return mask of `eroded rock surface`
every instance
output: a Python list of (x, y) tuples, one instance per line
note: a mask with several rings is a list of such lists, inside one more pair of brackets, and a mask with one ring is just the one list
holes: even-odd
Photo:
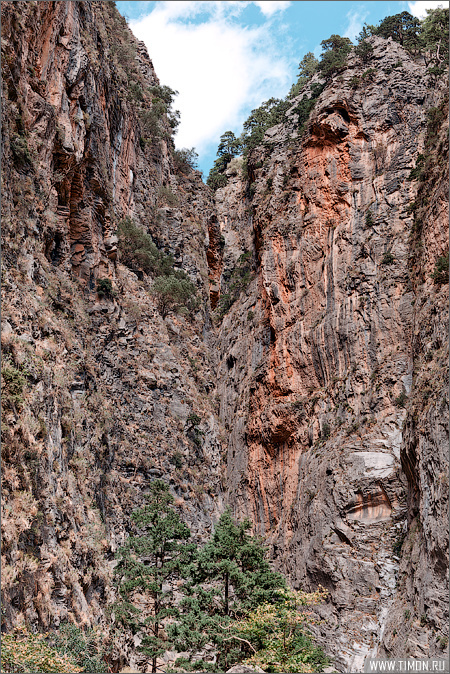
[[(253, 280), (223, 320), (218, 340), (221, 357), (218, 381), (222, 419), (229, 432), (227, 480), (230, 500), (239, 514), (251, 516), (259, 532), (271, 540), (274, 560), (297, 586), (312, 588), (320, 583), (330, 590), (330, 603), (320, 610), (324, 623), (316, 629), (328, 651), (334, 653), (339, 669), (359, 672), (366, 656), (376, 654), (387, 625), (401, 620), (394, 598), (402, 578), (416, 589), (410, 622), (397, 634), (411, 633), (408, 652), (413, 655), (438, 654), (445, 639), (446, 584), (438, 568), (447, 562), (445, 527), (448, 417), (439, 419), (433, 404), (411, 418), (413, 402), (422, 390), (415, 373), (418, 335), (429, 319), (416, 311), (432, 288), (429, 304), (438, 315), (433, 323), (446, 335), (446, 311), (438, 298), (447, 298), (448, 286), (435, 289), (429, 277), (437, 259), (449, 249), (445, 225), (449, 207), (442, 195), (434, 200), (432, 234), (424, 232), (428, 255), (423, 256), (427, 290), (416, 284), (411, 268), (411, 244), (417, 183), (407, 179), (425, 143), (427, 109), (446, 97), (445, 90), (431, 87), (424, 65), (416, 62), (397, 44), (372, 37), (374, 53), (370, 66), (374, 69), (363, 88), (352, 88), (351, 81), (366, 69), (353, 55), (345, 72), (327, 84), (312, 112), (306, 133), (299, 139), (294, 102), (283, 123), (266, 132), (265, 145), (252, 153), (247, 167), (255, 196), (241, 178), (228, 169), (229, 181), (216, 195), (220, 226), (226, 243), (223, 256), (224, 279), (244, 249), (253, 253)], [(434, 577), (406, 581), (412, 562), (399, 558), (398, 542), (406, 534), (415, 541), (415, 566), (434, 564)], [(415, 646), (413, 634), (424, 601), (434, 617), (426, 645)], [(435, 351), (446, 347), (436, 338), (430, 368), (439, 373), (438, 396), (444, 406), (446, 367)], [(414, 521), (430, 517), (430, 498), (439, 500), (426, 534), (413, 536), (411, 503), (416, 503)], [(433, 553), (426, 538), (440, 525), (442, 536), (433, 535)], [(432, 465), (441, 478), (438, 484), (428, 475)], [(436, 177), (441, 188), (447, 182), (441, 170)], [(411, 439), (420, 424), (422, 441)], [(411, 447), (419, 441), (420, 454)]]
[[(154, 91), (160, 84), (144, 45), (133, 38), (113, 6), (101, 2), (2, 2), (3, 171), (2, 226), (3, 259), (2, 302), (3, 399), (2, 566), (3, 630), (24, 620), (34, 629), (53, 629), (66, 619), (85, 625), (103, 624), (103, 609), (113, 596), (111, 582), (114, 553), (128, 536), (130, 512), (143, 503), (151, 479), (166, 479), (197, 541), (204, 542), (224, 505), (230, 502), (237, 516), (250, 516), (257, 532), (267, 537), (274, 561), (296, 587), (329, 589), (329, 601), (317, 608), (316, 635), (340, 671), (361, 671), (367, 655), (442, 656), (447, 643), (448, 495), (448, 279), (432, 279), (437, 261), (448, 253), (448, 149), (445, 84), (431, 81), (425, 66), (393, 42), (372, 37), (372, 62), (364, 65), (351, 53), (348, 68), (325, 84), (303, 134), (298, 127), (296, 106), (317, 77), (294, 99), (283, 123), (267, 131), (264, 144), (251, 153), (244, 180), (241, 159), (234, 159), (227, 168), (228, 184), (213, 196), (197, 172), (178, 166), (174, 158), (168, 117), (154, 124)], [(152, 276), (122, 264), (117, 224), (130, 216), (196, 285), (200, 306), (190, 317), (171, 311), (163, 320), (151, 296)], [(110, 664), (116, 671), (146, 666), (126, 640), (117, 645)], [(421, 152), (431, 158), (420, 181), (407, 180)], [(98, 279), (110, 280), (112, 292), (103, 297), (95, 291)], [(429, 108), (440, 110), (433, 130), (426, 121)], [(195, 427), (188, 420), (193, 413), (201, 419)]]
[[(20, 395), (14, 399), (13, 384), (2, 383), (4, 425), (2, 501), (3, 630), (25, 619), (32, 629), (51, 629), (68, 619), (85, 625), (102, 624), (104, 607), (110, 599), (114, 554), (128, 534), (131, 510), (143, 504), (150, 481), (159, 477), (167, 481), (197, 541), (206, 539), (221, 507), (220, 432), (212, 393), (216, 378), (209, 348), (208, 226), (214, 215), (211, 194), (196, 171), (175, 169), (168, 123), (163, 116), (150, 139), (143, 141), (142, 116), (153, 104), (147, 89), (160, 84), (144, 46), (135, 40), (115, 8), (107, 2), (2, 3), (3, 139), (2, 241), (4, 251), (2, 285), (2, 367), (23, 380)], [(201, 308), (190, 317), (172, 314), (163, 321), (150, 294), (152, 278), (119, 262), (117, 222), (126, 215), (152, 236), (161, 251), (172, 253), (176, 266), (185, 270), (197, 288)], [(113, 291), (105, 297), (96, 293), (97, 279), (109, 279)], [(123, 649), (112, 666), (120, 667), (131, 657), (132, 668), (141, 662)], [(148, 97), (139, 105), (130, 93), (132, 85)], [(194, 432), (187, 420), (194, 412), (201, 419)]]

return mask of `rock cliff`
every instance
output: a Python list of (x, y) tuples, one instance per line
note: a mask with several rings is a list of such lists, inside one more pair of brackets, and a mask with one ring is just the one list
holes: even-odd
[[(3, 260), (2, 294), (3, 492), (3, 630), (24, 619), (32, 628), (51, 629), (68, 618), (89, 626), (100, 621), (110, 591), (113, 554), (125, 537), (132, 509), (142, 504), (149, 479), (159, 475), (170, 482), (178, 504), (196, 537), (205, 537), (220, 506), (220, 436), (215, 411), (213, 353), (207, 346), (210, 328), (207, 250), (214, 214), (212, 197), (197, 171), (175, 166), (167, 116), (159, 116), (143, 141), (145, 116), (156, 108), (151, 91), (160, 85), (144, 46), (136, 41), (111, 3), (9, 2), (2, 4), (3, 126), (2, 220)], [(162, 252), (172, 254), (176, 266), (187, 272), (201, 299), (200, 309), (190, 317), (179, 314), (162, 319), (149, 292), (152, 280), (138, 269), (132, 270), (117, 260), (117, 223), (126, 215), (151, 236)], [(110, 280), (110, 294), (96, 293), (98, 280)], [(199, 422), (193, 426), (188, 415), (197, 415)]]
[[(322, 626), (316, 630), (342, 670), (359, 671), (367, 655), (386, 654), (426, 656), (441, 653), (446, 644), (446, 595), (448, 475), (446, 455), (448, 444), (447, 285), (435, 285), (430, 277), (438, 259), (448, 251), (446, 185), (446, 90), (432, 86), (424, 65), (413, 60), (398, 43), (372, 37), (373, 57), (366, 65), (351, 54), (346, 71), (329, 81), (316, 103), (304, 134), (299, 136), (296, 107), (306, 91), (293, 101), (284, 123), (267, 130), (263, 144), (249, 155), (245, 181), (235, 159), (227, 170), (228, 184), (215, 193), (219, 221), (224, 240), (222, 283), (224, 293), (242, 254), (251, 253), (253, 279), (222, 320), (217, 341), (221, 357), (218, 374), (221, 418), (229, 432), (227, 475), (228, 497), (238, 513), (251, 517), (260, 533), (270, 538), (275, 562), (297, 586), (312, 588), (320, 583), (331, 591), (331, 603), (321, 608)], [(430, 156), (428, 171), (434, 176), (424, 186), (408, 180), (420, 152)], [(427, 111), (441, 104), (438, 121), (432, 150), (427, 132)]]
[[(448, 253), (448, 181), (447, 90), (397, 43), (372, 37), (373, 55), (367, 67), (351, 53), (347, 68), (324, 85), (304, 131), (299, 131), (297, 104), (318, 80), (317, 75), (295, 100), (282, 123), (267, 131), (262, 145), (250, 153), (244, 178), (241, 159), (234, 159), (227, 168), (228, 184), (213, 195), (196, 171), (180, 161), (173, 147), (170, 110), (144, 45), (135, 39), (113, 5), (105, 2), (22, 2), (2, 2), (2, 238), (3, 248), (2, 311), (3, 477), (2, 506), (3, 631), (24, 620), (34, 629), (52, 629), (68, 618), (84, 625), (103, 624), (103, 611), (112, 594), (111, 580), (114, 552), (126, 538), (131, 511), (143, 503), (149, 481), (156, 476), (167, 480), (196, 539), (203, 541), (226, 502), (268, 539), (274, 562), (298, 588), (315, 589), (319, 583), (330, 591), (330, 601), (317, 609), (322, 620), (315, 632), (340, 671), (360, 671), (368, 655), (442, 656), (447, 640), (448, 496), (448, 277), (436, 275), (436, 262)], [(118, 224), (129, 217), (197, 288), (198, 308), (161, 317), (152, 291), (153, 277), (121, 256)], [(140, 659), (119, 644), (110, 664), (117, 670), (127, 661), (140, 667)], [(420, 154), (426, 157), (425, 169), (417, 180), (408, 180)]]

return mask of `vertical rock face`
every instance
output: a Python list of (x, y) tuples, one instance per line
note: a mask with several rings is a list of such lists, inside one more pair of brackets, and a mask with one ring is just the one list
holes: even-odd
[[(122, 18), (111, 3), (47, 2), (2, 3), (3, 168), (2, 229), (3, 252), (2, 319), (3, 469), (3, 630), (24, 619), (34, 628), (53, 628), (66, 618), (89, 625), (100, 621), (110, 590), (114, 553), (126, 536), (132, 509), (143, 504), (150, 480), (160, 476), (168, 482), (195, 536), (206, 537), (218, 509), (220, 485), (220, 446), (214, 399), (210, 399), (214, 381), (209, 339), (208, 226), (214, 219), (213, 201), (198, 172), (174, 167), (168, 119), (163, 114), (144, 132), (145, 117), (154, 113), (153, 88), (160, 86), (145, 48), (133, 38)], [(117, 221), (128, 216), (186, 271), (197, 288), (201, 308), (189, 318), (174, 314), (162, 320), (149, 293), (152, 280), (138, 269), (134, 272), (118, 261)], [(97, 279), (109, 279), (112, 291), (106, 298), (96, 294)], [(195, 433), (186, 419), (193, 412), (201, 419)]]
[[(442, 84), (431, 85), (425, 68), (395, 43), (371, 37), (374, 50), (369, 70), (351, 55), (348, 68), (325, 85), (303, 134), (299, 133), (296, 106), (308, 88), (295, 100), (283, 123), (267, 131), (263, 146), (252, 151), (244, 180), (240, 158), (228, 164), (228, 184), (213, 197), (198, 173), (176, 162), (168, 117), (157, 110), (160, 84), (144, 46), (135, 40), (113, 6), (102, 2), (2, 2), (3, 173), (2, 384), (4, 424), (2, 502), (3, 630), (25, 619), (33, 628), (54, 628), (67, 619), (89, 625), (102, 621), (102, 611), (110, 599), (114, 552), (127, 536), (130, 512), (143, 503), (149, 482), (157, 476), (167, 481), (197, 541), (204, 540), (227, 500), (239, 516), (248, 515), (270, 543), (273, 559), (295, 585), (313, 589), (320, 583), (330, 590), (330, 601), (319, 608), (318, 636), (340, 670), (359, 671), (367, 655), (441, 655), (446, 636), (448, 384), (447, 364), (448, 276), (436, 277), (434, 264), (448, 252), (446, 92)], [(130, 217), (195, 283), (201, 307), (189, 316), (172, 313), (162, 319), (151, 296), (152, 276), (121, 264), (117, 222)], [(143, 664), (116, 645), (115, 670), (128, 660), (133, 668)], [(419, 154), (428, 156), (420, 181), (407, 180)], [(105, 298), (96, 292), (98, 280), (111, 282)], [(224, 317), (214, 328), (209, 310)], [(201, 420), (195, 429), (188, 419), (194, 412)]]
[[(319, 582), (330, 590), (331, 602), (322, 610), (324, 642), (344, 670), (360, 670), (366, 656), (375, 654), (395, 609), (397, 623), (404, 594), (392, 604), (399, 583), (407, 584), (411, 620), (383, 647), (386, 654), (404, 645), (403, 636), (411, 634), (408, 647), (411, 654), (440, 653), (445, 629), (445, 583), (440, 570), (446, 567), (447, 448), (446, 375), (445, 357), (447, 285), (436, 290), (430, 278), (436, 260), (448, 251), (447, 218), (446, 177), (437, 171), (432, 217), (424, 212), (423, 241), (422, 271), (425, 285), (417, 285), (411, 266), (411, 244), (417, 183), (407, 179), (425, 142), (427, 110), (447, 94), (430, 86), (424, 66), (415, 62), (398, 44), (374, 38), (372, 69), (362, 89), (351, 85), (366, 67), (351, 56), (347, 70), (327, 85), (317, 101), (304, 136), (297, 136), (295, 102), (284, 123), (266, 132), (264, 145), (251, 154), (248, 169), (253, 197), (240, 178), (229, 174), (228, 185), (216, 193), (218, 215), (224, 239), (224, 282), (243, 250), (253, 251), (253, 280), (223, 320), (218, 339), (221, 360), (218, 377), (222, 419), (229, 430), (228, 464), (229, 498), (238, 513), (250, 515), (259, 531), (272, 541), (274, 560), (298, 586), (315, 587)], [(417, 408), (423, 390), (417, 364), (425, 331), (432, 355), (428, 369), (435, 372), (438, 402)], [(400, 544), (406, 532), (414, 551), (399, 564)], [(429, 621), (417, 646), (413, 635), (423, 610)], [(428, 312), (435, 312), (430, 335), (429, 315), (421, 308), (431, 288)], [(423, 570), (433, 557), (434, 579), (425, 581)], [(413, 563), (419, 571), (407, 581)], [(423, 525), (426, 534), (412, 533)]]

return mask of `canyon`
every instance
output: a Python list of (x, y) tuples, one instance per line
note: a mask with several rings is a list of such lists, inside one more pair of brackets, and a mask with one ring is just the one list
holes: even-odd
[[(166, 112), (146, 125), (162, 89), (145, 46), (136, 40), (111, 2), (2, 2), (2, 402), (2, 632), (24, 623), (36, 630), (53, 630), (66, 620), (107, 630), (106, 607), (113, 597), (112, 574), (115, 553), (127, 538), (131, 511), (142, 505), (152, 478), (166, 480), (197, 543), (204, 543), (227, 504), (239, 520), (248, 517), (269, 546), (271, 560), (295, 588), (313, 591), (322, 584), (330, 598), (315, 608), (314, 635), (339, 671), (362, 671), (367, 657), (448, 657), (448, 275), (438, 276), (438, 261), (448, 255), (448, 90), (446, 78), (431, 75), (425, 63), (391, 39), (369, 37), (373, 51), (367, 64), (352, 50), (344, 70), (324, 82), (317, 73), (293, 100), (281, 123), (265, 131), (264, 141), (245, 160), (236, 156), (226, 168), (227, 184), (213, 192), (195, 170), (177, 159)], [(131, 218), (194, 284), (198, 301), (191, 312), (159, 311), (152, 291), (154, 275), (124, 263), (118, 226), (124, 218)], [(144, 670), (145, 660), (125, 642), (115, 645), (114, 672), (126, 665)], [(297, 106), (317, 83), (324, 85), (303, 131), (299, 129)], [(246, 282), (225, 312), (220, 302), (239, 277)], [(426, 156), (426, 171), (411, 179), (422, 158)], [(111, 292), (98, 292), (100, 280), (109, 280)]]

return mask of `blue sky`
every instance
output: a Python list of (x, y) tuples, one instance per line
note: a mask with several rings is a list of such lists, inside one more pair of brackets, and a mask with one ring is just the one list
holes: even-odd
[(270, 97), (284, 97), (297, 77), (298, 64), (306, 52), (313, 51), (318, 57), (321, 51), (320, 42), (335, 33), (355, 39), (364, 23), (377, 24), (383, 17), (407, 10), (417, 16), (424, 16), (426, 7), (448, 6), (448, 2), (371, 1), (367, 2), (352, 1), (264, 0), (257, 2), (242, 0), (171, 0), (158, 2), (117, 1), (117, 9), (126, 16), (133, 33), (145, 43), (160, 81), (178, 91), (174, 107), (181, 111), (181, 123), (175, 138), (176, 147), (195, 147), (199, 155), (199, 167), (206, 178), (215, 158), (220, 135), (229, 129), (239, 136), (244, 121), (252, 110)]

